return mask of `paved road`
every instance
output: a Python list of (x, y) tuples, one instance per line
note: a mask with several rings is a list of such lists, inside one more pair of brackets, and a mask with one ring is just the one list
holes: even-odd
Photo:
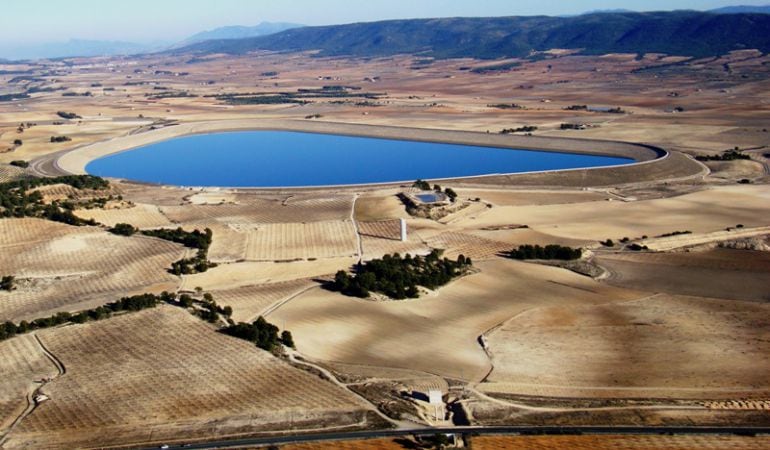
[[(394, 437), (418, 434), (431, 435), (438, 433), (471, 433), (482, 434), (569, 435), (592, 434), (653, 435), (666, 434), (689, 435), (723, 435), (728, 434), (751, 435), (770, 435), (770, 427), (642, 427), (638, 426), (618, 427), (579, 426), (569, 427), (550, 426), (540, 427), (515, 426), (505, 427), (466, 427), (444, 428), (421, 428), (410, 430), (391, 430), (314, 434), (242, 439), (223, 441), (212, 441), (205, 443), (183, 445), (171, 445), (168, 449), (192, 449), (196, 450), (213, 449), (221, 449), (252, 446), (325, 441), (354, 440), (376, 438)], [(159, 446), (145, 448), (156, 450)]]

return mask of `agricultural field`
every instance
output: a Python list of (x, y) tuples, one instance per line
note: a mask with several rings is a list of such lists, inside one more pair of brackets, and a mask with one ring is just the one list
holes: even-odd
[(359, 400), (329, 382), (295, 368), (246, 342), (217, 333), (208, 325), (179, 308), (165, 306), (98, 322), (39, 332), (40, 339), (66, 369), (66, 373), (45, 386), (44, 393), (51, 398), (37, 407), (8, 437), (6, 448), (52, 448), (112, 445), (128, 442), (171, 442), (198, 438), (244, 434), (279, 426), (297, 430), (320, 426), (353, 428), (366, 425), (366, 406)]
[(0, 436), (5, 435), (17, 418), (21, 416), (28, 407), (28, 402), (33, 398), (33, 393), (40, 385), (40, 380), (53, 377), (58, 374), (56, 366), (45, 356), (35, 336), (28, 335), (0, 343), (0, 372), (3, 376), (3, 388), (0, 392)]
[(166, 273), (171, 264), (189, 252), (180, 245), (152, 238), (136, 236), (130, 238), (113, 235), (94, 227), (75, 227), (38, 219), (2, 219), (0, 223), (0, 273), (16, 276), (18, 287), (14, 292), (0, 292), (0, 319), (16, 321), (46, 317), (58, 311), (77, 311), (111, 301), (130, 293), (150, 291), (174, 290), (179, 283), (178, 278)]
[(261, 284), (230, 289), (211, 291), (218, 303), (232, 307), (234, 312), (232, 316), (235, 321), (242, 322), (251, 322), (267, 310), (283, 301), (287, 301), (294, 296), (316, 285), (312, 280), (300, 279), (281, 282)]
[(767, 342), (770, 306), (766, 303), (745, 302), (660, 294), (618, 303), (590, 306), (567, 304), (534, 308), (516, 316), (488, 335), (494, 368), (486, 382), (477, 387), (485, 392), (512, 393), (542, 397), (647, 398), (651, 396), (675, 398), (767, 398), (770, 393), (770, 384), (764, 374), (770, 369), (770, 347)]
[(635, 299), (641, 296), (635, 292), (604, 285), (561, 269), (499, 259), (476, 264), (479, 272), (462, 278), (435, 292), (416, 300), (389, 302), (374, 302), (347, 297), (318, 288), (308, 291), (269, 314), (267, 318), (292, 330), (300, 352), (318, 360), (418, 370), (467, 381), (481, 381), (493, 368), (478, 340), (480, 335), (528, 309), (553, 304), (589, 305)]
[(157, 206), (148, 204), (136, 204), (135, 206), (126, 208), (104, 209), (82, 209), (75, 212), (78, 217), (85, 219), (92, 219), (99, 223), (109, 227), (112, 227), (120, 223), (128, 223), (140, 229), (150, 229), (167, 227), (171, 227), (173, 224), (166, 216), (162, 214)]
[(662, 435), (638, 436), (587, 435), (583, 436), (479, 436), (472, 439), (474, 449), (488, 450), (499, 449), (522, 450), (554, 450), (567, 448), (577, 450), (690, 450), (694, 449), (713, 450), (757, 450), (765, 448), (770, 444), (770, 438), (764, 437), (716, 436), (668, 436)]

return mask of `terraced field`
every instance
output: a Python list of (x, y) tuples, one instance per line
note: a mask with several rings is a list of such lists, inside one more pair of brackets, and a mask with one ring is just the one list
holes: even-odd
[(50, 330), (39, 333), (46, 346), (66, 367), (67, 373), (45, 386), (45, 392), (51, 399), (38, 406), (10, 436), (7, 448), (66, 448), (148, 442), (163, 442), (204, 437), (213, 438), (270, 429), (292, 428), (296, 430), (318, 426), (352, 426), (363, 420), (365, 408), (356, 398), (328, 382), (291, 366), (246, 342), (217, 333), (208, 325), (181, 309), (164, 306), (99, 322)]
[(0, 273), (13, 275), (17, 278), (18, 290), (0, 293), (0, 319), (14, 321), (44, 317), (54, 312), (79, 310), (135, 292), (172, 290), (178, 285), (178, 278), (166, 273), (171, 264), (189, 252), (180, 245), (156, 239), (138, 236), (128, 238), (113, 235), (94, 227), (74, 227), (37, 219), (9, 219), (0, 221), (2, 240), (0, 244)]

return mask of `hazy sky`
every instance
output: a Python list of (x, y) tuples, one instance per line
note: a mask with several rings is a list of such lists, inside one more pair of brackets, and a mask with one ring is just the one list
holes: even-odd
[(550, 0), (269, 0), (11, 0), (3, 0), (0, 30), (0, 43), (4, 44), (49, 42), (76, 39), (120, 40), (144, 42), (159, 40), (171, 41), (181, 39), (199, 31), (227, 25), (253, 25), (263, 21), (291, 22), (311, 25), (334, 24), (399, 18), (469, 16), (531, 15), (539, 14), (556, 15), (581, 13), (589, 10), (624, 8), (636, 10), (703, 9), (740, 4), (755, 5), (768, 4), (767, 0)]

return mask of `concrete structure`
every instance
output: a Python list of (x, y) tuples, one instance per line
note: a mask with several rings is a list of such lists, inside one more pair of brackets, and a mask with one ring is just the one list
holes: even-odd
[(402, 218), (401, 220), (400, 218), (400, 234), (401, 240), (402, 242), (406, 242), (408, 238), (407, 233), (407, 227), (406, 220)]

